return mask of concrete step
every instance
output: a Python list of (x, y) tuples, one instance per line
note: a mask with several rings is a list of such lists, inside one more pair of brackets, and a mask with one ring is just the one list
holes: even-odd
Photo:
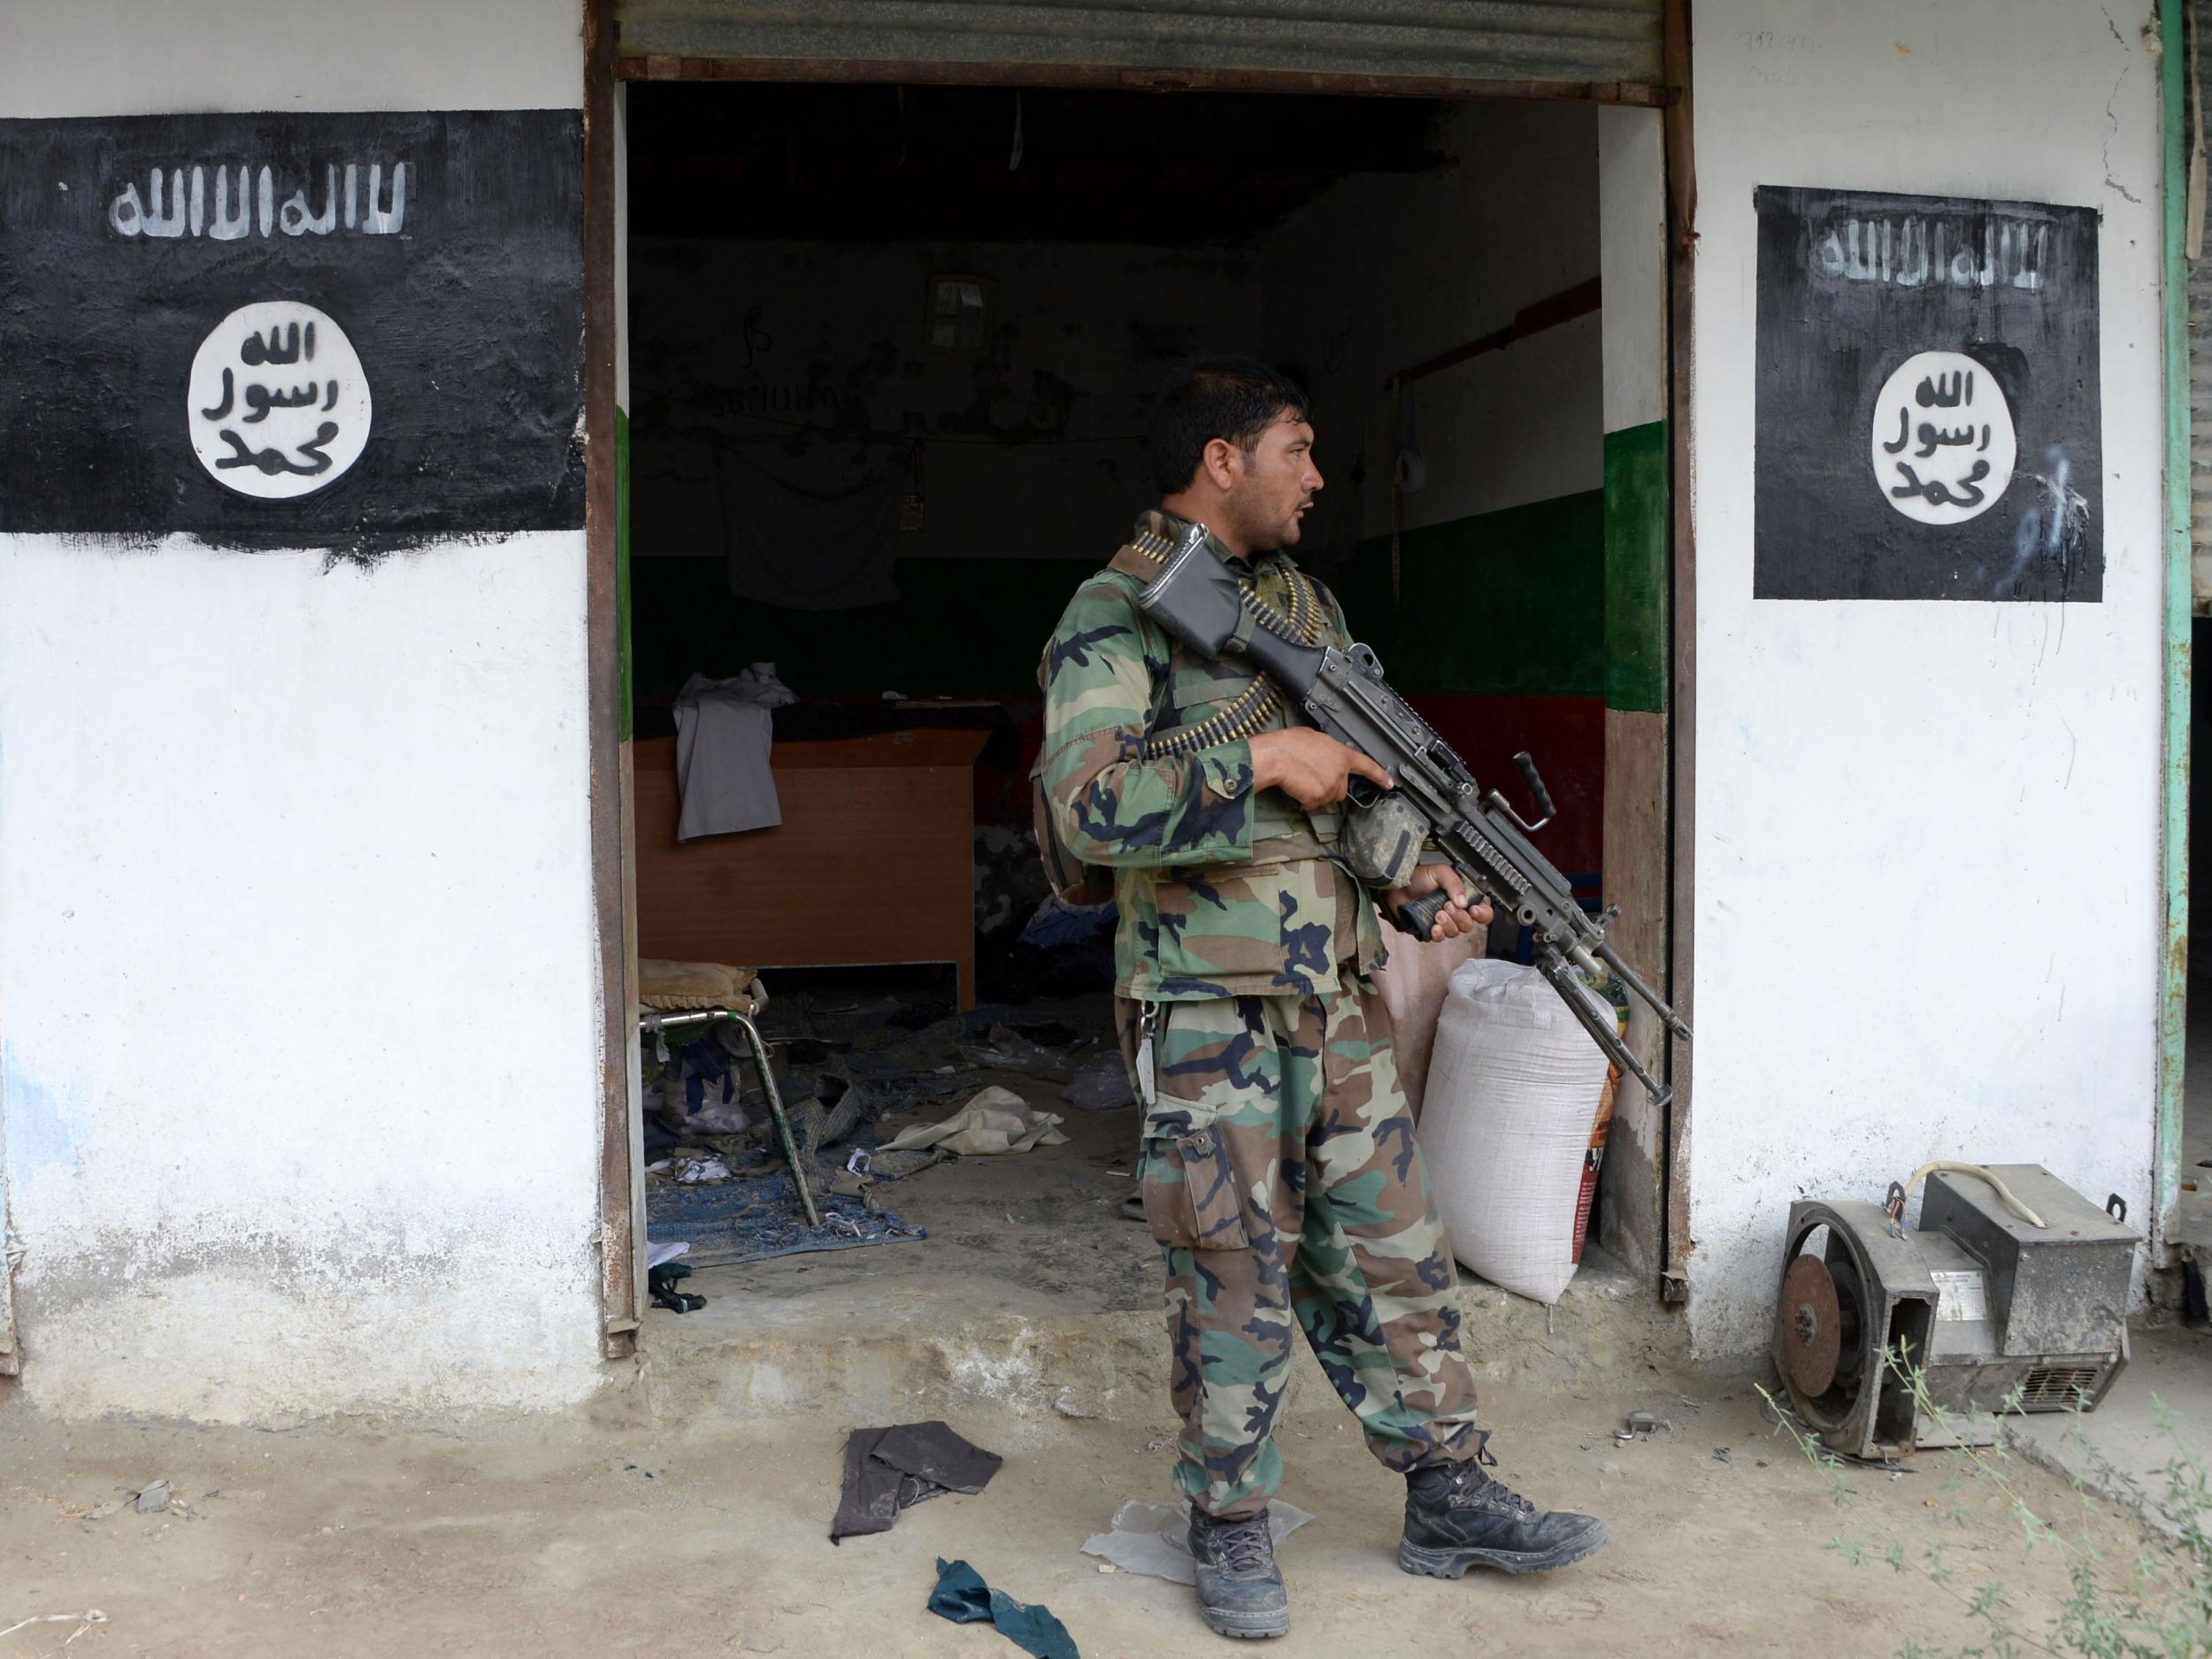
[[(814, 1288), (790, 1294), (790, 1281), (742, 1267), (704, 1270), (685, 1286), (708, 1297), (707, 1308), (682, 1317), (655, 1310), (647, 1325), (639, 1402), (655, 1417), (752, 1418), (824, 1415), (851, 1420), (909, 1421), (994, 1403), (1028, 1418), (1156, 1419), (1166, 1409), (1168, 1350), (1157, 1307), (1085, 1307), (1002, 1278), (967, 1274), (864, 1273), (854, 1259)], [(1481, 1382), (1571, 1390), (1680, 1371), (1688, 1360), (1684, 1321), (1615, 1260), (1594, 1254), (1557, 1305), (1548, 1308), (1477, 1280), (1463, 1284), (1464, 1340)], [(1286, 1410), (1334, 1401), (1317, 1364), (1302, 1345)]]

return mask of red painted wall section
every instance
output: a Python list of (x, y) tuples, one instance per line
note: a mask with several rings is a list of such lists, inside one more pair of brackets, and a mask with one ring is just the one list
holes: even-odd
[(1498, 787), (1525, 817), (1533, 810), (1511, 757), (1523, 749), (1530, 752), (1557, 807), (1556, 819), (1534, 839), (1538, 849), (1564, 873), (1573, 877), (1600, 871), (1602, 839), (1604, 757), (1604, 700), (1599, 697), (1487, 696), (1417, 694), (1408, 700), (1463, 757), (1483, 788)]

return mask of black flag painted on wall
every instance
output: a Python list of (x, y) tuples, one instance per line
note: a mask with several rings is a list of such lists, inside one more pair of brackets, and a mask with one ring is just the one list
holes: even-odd
[(206, 115), (0, 121), (0, 323), (10, 360), (0, 376), (0, 530), (157, 536), (181, 531), (219, 545), (374, 551), (452, 536), (575, 527), (583, 522), (581, 118), (572, 111), (509, 111)]
[(1755, 597), (1779, 599), (2101, 600), (2103, 579), (2097, 213), (2082, 207), (1768, 187), (1758, 189)]

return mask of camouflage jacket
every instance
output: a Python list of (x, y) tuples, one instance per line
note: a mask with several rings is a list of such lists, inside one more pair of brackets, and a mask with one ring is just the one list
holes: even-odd
[[(1383, 959), (1381, 933), (1371, 904), (1350, 872), (1330, 855), (1341, 824), (1335, 808), (1310, 815), (1279, 789), (1255, 790), (1249, 740), (1240, 736), (1186, 755), (1144, 758), (1146, 737), (1199, 723), (1233, 703), (1254, 678), (1248, 666), (1202, 660), (1138, 611), (1139, 578), (1105, 569), (1079, 588), (1047, 647), (1040, 674), (1045, 695), (1044, 750), (1038, 774), (1062, 841), (1083, 862), (1111, 868), (1120, 911), (1116, 943), (1117, 991), (1146, 1002), (1194, 1001), (1241, 995), (1305, 995), (1334, 990), (1341, 963), (1368, 972)], [(1267, 552), (1250, 563), (1256, 592), (1280, 611), (1290, 609), (1286, 557)], [(1306, 578), (1321, 602), (1317, 628), (1324, 643), (1348, 643), (1342, 613), (1324, 588)], [(1138, 525), (1172, 539), (1184, 526), (1156, 511)], [(1258, 730), (1279, 729), (1289, 722), (1280, 704)]]

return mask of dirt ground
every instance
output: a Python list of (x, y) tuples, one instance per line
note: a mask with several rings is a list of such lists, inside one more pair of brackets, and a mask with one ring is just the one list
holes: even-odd
[[(1183, 1586), (1100, 1571), (1079, 1548), (1127, 1497), (1164, 1498), (1166, 1422), (1108, 1424), (980, 1409), (953, 1425), (1008, 1461), (980, 1496), (947, 1496), (907, 1512), (891, 1534), (828, 1544), (845, 1424), (815, 1419), (650, 1425), (616, 1397), (590, 1417), (480, 1426), (468, 1437), (355, 1424), (280, 1432), (49, 1424), (0, 1399), (0, 1630), (23, 1617), (100, 1609), (107, 1617), (66, 1647), (71, 1659), (100, 1655), (690, 1653), (1018, 1659), (1018, 1650), (986, 1626), (953, 1626), (924, 1611), (938, 1556), (966, 1558), (995, 1586), (1056, 1611), (1089, 1659), (1236, 1651), (1203, 1630)], [(1402, 1575), (1394, 1563), (1401, 1486), (1371, 1462), (1342, 1411), (1319, 1406), (1294, 1414), (1286, 1430), (1286, 1497), (1319, 1517), (1284, 1546), (1294, 1632), (1263, 1650), (1289, 1659), (1404, 1644), (1431, 1655), (1795, 1654), (1827, 1659), (1962, 1640), (1970, 1632), (1951, 1595), (1877, 1564), (1854, 1568), (1828, 1542), (1840, 1532), (1919, 1550), (1945, 1539), (1961, 1586), (2013, 1584), (2032, 1620), (2048, 1608), (2048, 1557), (2028, 1563), (1994, 1494), (1967, 1490), (1965, 1525), (1954, 1525), (1939, 1461), (1901, 1479), (1854, 1470), (1855, 1509), (1839, 1509), (1827, 1477), (1769, 1433), (1754, 1397), (1740, 1386), (1690, 1402), (1675, 1388), (1583, 1398), (1487, 1392), (1506, 1477), (1551, 1506), (1586, 1508), (1607, 1518), (1614, 1541), (1594, 1560), (1546, 1578), (1437, 1581)], [(94, 1512), (160, 1478), (170, 1480), (192, 1513)], [(0, 1639), (4, 1659), (54, 1655), (74, 1626), (53, 1624)], [(1635, 1407), (1664, 1410), (1675, 1433), (1620, 1445), (1611, 1431)], [(2048, 1511), (2080, 1508), (2059, 1477), (2021, 1464), (2013, 1472)], [(2099, 1506), (2089, 1529), (2118, 1558), (2131, 1552), (2132, 1527)]]

